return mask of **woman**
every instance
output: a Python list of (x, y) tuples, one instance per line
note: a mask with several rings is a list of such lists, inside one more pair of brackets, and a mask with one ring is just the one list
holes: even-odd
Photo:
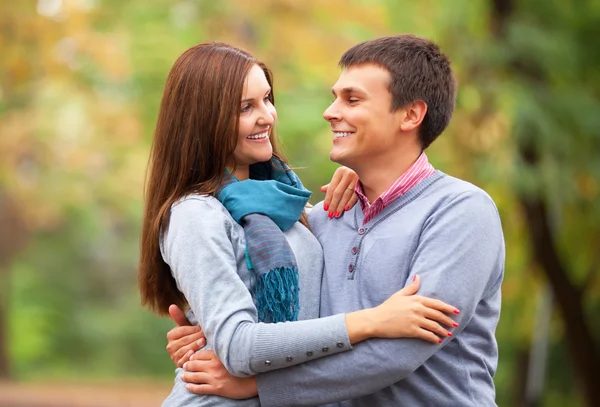
[[(139, 283), (143, 304), (165, 315), (170, 304), (189, 305), (193, 323), (202, 326), (209, 346), (229, 372), (237, 376), (249, 376), (350, 350), (351, 345), (371, 337), (406, 337), (417, 322), (408, 322), (407, 297), (397, 294), (376, 308), (318, 319), (318, 304), (323, 261), (320, 245), (309, 230), (304, 209), (310, 195), (289, 167), (279, 149), (273, 128), (276, 119), (271, 74), (265, 66), (246, 52), (222, 43), (206, 43), (190, 48), (175, 63), (168, 76), (160, 109), (151, 157), (142, 235)], [(187, 391), (179, 368), (173, 390), (163, 405), (258, 405), (258, 399), (237, 401), (214, 396), (197, 396)], [(454, 307), (430, 299), (428, 317), (449, 326), (454, 322), (442, 313), (453, 313)], [(444, 337), (449, 333), (438, 324), (431, 330)]]

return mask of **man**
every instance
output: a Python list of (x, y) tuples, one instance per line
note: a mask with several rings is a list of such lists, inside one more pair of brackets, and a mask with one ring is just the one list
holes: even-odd
[(498, 212), (491, 198), (479, 188), (434, 170), (423, 151), (447, 128), (455, 105), (456, 83), (448, 60), (433, 42), (411, 35), (401, 35), (368, 41), (350, 48), (339, 61), (343, 71), (332, 89), (335, 99), (323, 114), (334, 133), (330, 159), (355, 171), (361, 180), (355, 187), (360, 203), (340, 218), (331, 220), (332, 215), (320, 203), (312, 210), (309, 218), (312, 229), (324, 248), (325, 266), (321, 296), (321, 317), (378, 305), (418, 275), (422, 280), (419, 295), (432, 297), (454, 305), (461, 311), (453, 338), (437, 345), (414, 339), (373, 339), (360, 343), (348, 352), (256, 376), (256, 385), (262, 406), (317, 405), (336, 403), (340, 406), (430, 405), (435, 406), (495, 406), (494, 375), (497, 364), (497, 346), (494, 335), (500, 312), (500, 290), (504, 266), (504, 244)]

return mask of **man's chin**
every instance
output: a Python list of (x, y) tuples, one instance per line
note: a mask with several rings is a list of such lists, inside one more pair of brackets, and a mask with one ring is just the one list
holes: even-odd
[(334, 162), (342, 166), (348, 167), (349, 168), (353, 168), (351, 167), (352, 165), (351, 160), (345, 155), (337, 151), (333, 150), (331, 150), (329, 156), (330, 161)]

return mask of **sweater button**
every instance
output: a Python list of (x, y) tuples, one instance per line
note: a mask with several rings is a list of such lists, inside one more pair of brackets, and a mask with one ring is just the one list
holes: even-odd
[(358, 253), (359, 249), (356, 245), (355, 247), (352, 248), (351, 252), (354, 256), (355, 255)]
[(354, 265), (352, 264), (351, 263), (348, 267), (348, 270), (351, 274), (354, 270)]
[(293, 357), (291, 356), (287, 356), (286, 359), (287, 362), (291, 362), (293, 359)]
[(343, 342), (339, 342), (335, 345), (339, 348), (343, 348), (344, 347), (344, 343)]
[(309, 351), (305, 354), (309, 357), (313, 356), (313, 352), (311, 351)]
[(328, 352), (329, 348), (326, 346), (322, 348), (322, 352)]
[(365, 228), (361, 227), (358, 230), (358, 234), (361, 235), (365, 234), (366, 230)]
[(272, 362), (271, 364), (271, 361), (267, 360), (263, 363), (267, 366), (271, 366)]

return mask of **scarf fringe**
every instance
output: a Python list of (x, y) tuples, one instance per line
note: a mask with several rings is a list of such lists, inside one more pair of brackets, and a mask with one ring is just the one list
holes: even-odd
[(255, 300), (258, 313), (259, 321), (277, 323), (275, 322), (297, 321), (299, 312), (299, 290), (298, 273), (295, 267), (277, 267), (257, 278), (255, 284), (253, 292), (253, 296)]

